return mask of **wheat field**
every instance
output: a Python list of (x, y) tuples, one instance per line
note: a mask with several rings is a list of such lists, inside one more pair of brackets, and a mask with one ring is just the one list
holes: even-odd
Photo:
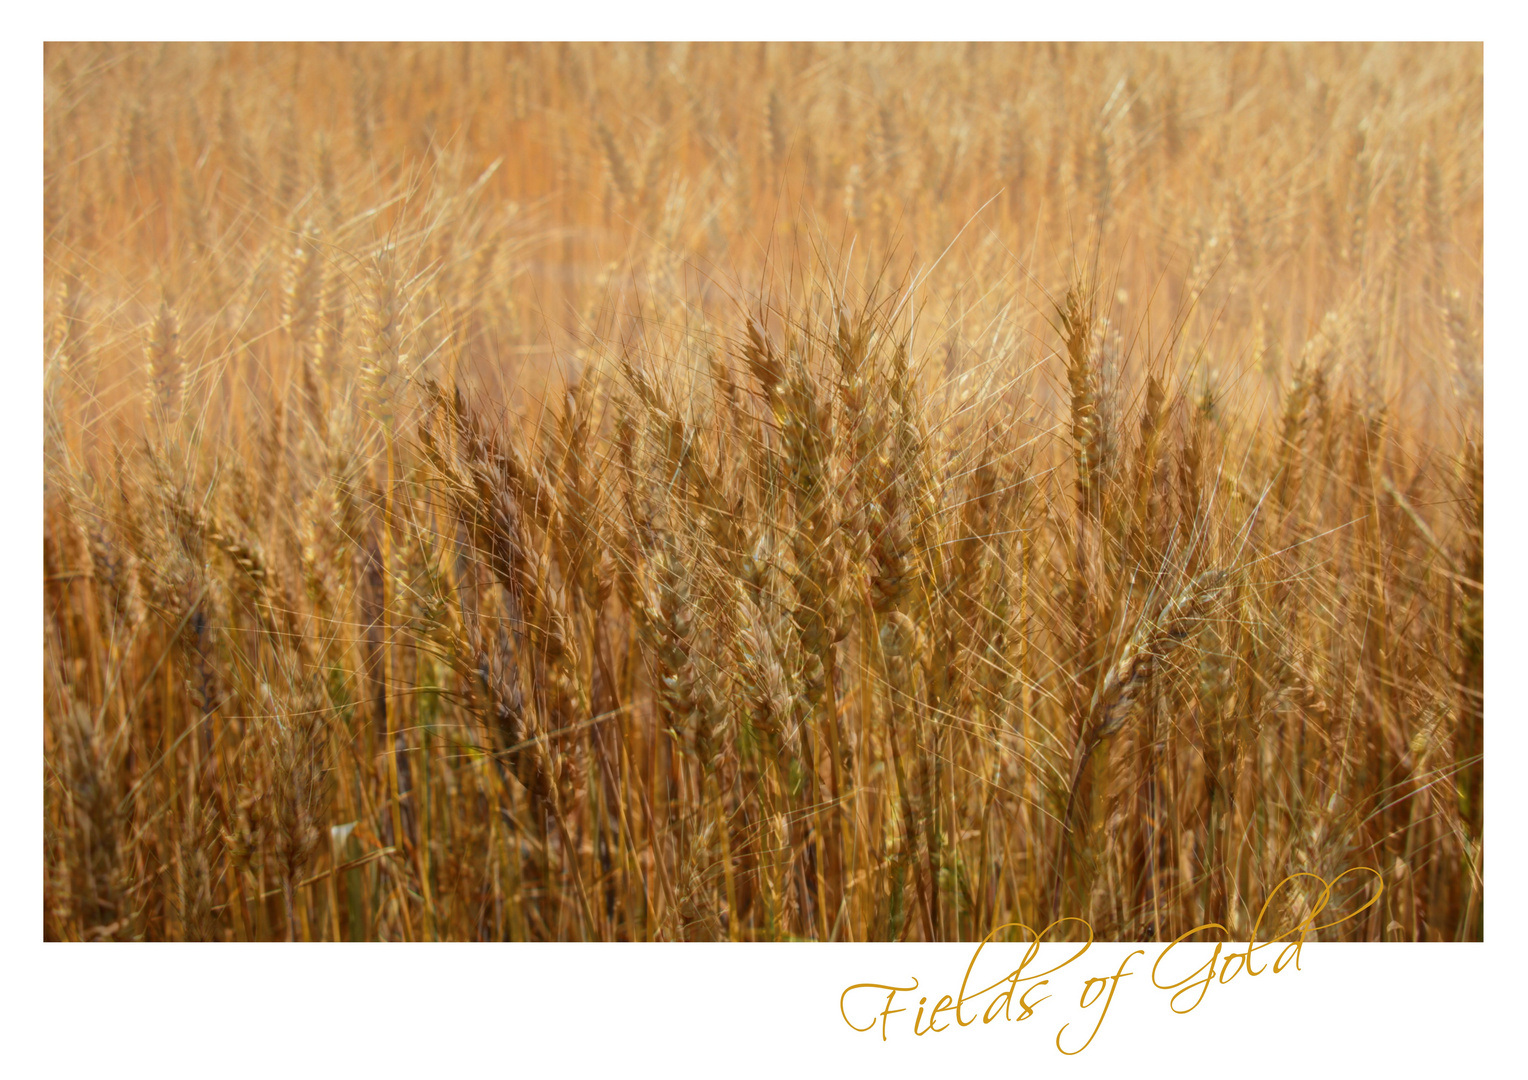
[[(1316, 938), (1437, 941), (1482, 939), (1482, 49), (1477, 45), (47, 45), (44, 68), (44, 936), (56, 940), (976, 940), (1001, 923), (1086, 918), (1098, 939), (1166, 940), (1209, 922), (1239, 937), (1309, 916), (1321, 899), (1306, 877), (1371, 866), (1385, 879), (1379, 902)], [(1349, 876), (1320, 922), (1359, 909), (1375, 892)]]

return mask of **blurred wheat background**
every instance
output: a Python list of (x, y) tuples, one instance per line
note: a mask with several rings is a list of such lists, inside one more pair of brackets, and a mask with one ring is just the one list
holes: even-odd
[[(1281, 879), (1369, 865), (1385, 875), (1380, 901), (1320, 938), (1479, 940), (1482, 897), (1482, 49), (1467, 45), (61, 45), (45, 48), (44, 934), (51, 939), (976, 940), (1000, 922), (1086, 917), (1100, 938), (1163, 940), (1210, 921), (1245, 939)], [(1274, 896), (1263, 930), (1312, 915), (1323, 899), (1304, 879)], [(1348, 878), (1317, 923), (1374, 898)]]

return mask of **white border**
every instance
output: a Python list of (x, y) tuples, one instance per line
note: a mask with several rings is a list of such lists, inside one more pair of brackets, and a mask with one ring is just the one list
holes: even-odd
[(1501, 21), (1486, 3), (1469, 2), (1444, 5), (1408, 0), (1348, 2), (1289, 0), (1236, 10), (1225, 4), (1096, 0), (1074, 6), (1023, 0), (944, 0), (935, 6), (921, 0), (838, 0), (776, 0), (768, 4), (720, 4), (699, 0), (581, 0), (567, 5), (441, 1), (428, 4), (398, 0), (272, 0), (256, 5), (213, 5), (185, 0), (138, 4), (77, 0), (61, 10), (26, 16), (40, 23), (39, 40), (530, 40), (808, 40), (822, 41), (951, 40), (1090, 40), (1107, 30), (1107, 40), (1483, 40)]
[[(0, 426), (1, 451), (24, 509), (0, 539), (18, 572), (0, 576), (6, 675), (15, 705), (0, 790), (9, 844), (0, 899), (9, 1040), (0, 1043), (10, 1074), (348, 1074), (379, 1065), (386, 1075), (470, 1068), (496, 1074), (626, 1072), (833, 1075), (841, 1070), (895, 1076), (991, 1065), (1015, 1074), (1094, 1075), (1140, 1070), (1287, 1076), (1296, 1070), (1499, 1075), (1513, 1058), (1524, 883), (1522, 791), (1512, 763), (1527, 760), (1516, 678), (1523, 661), (1524, 535), (1522, 403), (1528, 399), (1520, 323), (1524, 281), (1524, 52), (1514, 24), (1484, 5), (1282, 3), (1237, 16), (1222, 6), (1091, 2), (1085, 5), (875, 4), (667, 5), (583, 2), (575, 12), (515, 5), (266, 3), (233, 10), (201, 4), (70, 4), (67, 11), (25, 14), (6, 45), (4, 101), (22, 160), (6, 171), (4, 325), (18, 328)], [(39, 634), (41, 509), (40, 318), (41, 41), (52, 39), (601, 38), (1034, 39), (1086, 37), (1103, 29), (1115, 38), (1484, 39), (1486, 43), (1487, 575), (1487, 945), (1308, 945), (1299, 972), (1225, 985), (1190, 1016), (1173, 1016), (1145, 976), (1125, 980), (1099, 1039), (1079, 1058), (1062, 1057), (1051, 1042), (1065, 1015), (881, 1041), (849, 1030), (838, 1014), (838, 993), (851, 982), (906, 978), (958, 985), (970, 946), (669, 946), (159, 947), (96, 949), (41, 944), (41, 640)], [(1088, 974), (1111, 972), (1133, 946), (1094, 946)]]

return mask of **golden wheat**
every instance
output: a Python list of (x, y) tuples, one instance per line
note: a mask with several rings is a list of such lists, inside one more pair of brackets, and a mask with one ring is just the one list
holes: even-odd
[(1291, 873), (1373, 865), (1388, 876), (1382, 903), (1332, 933), (1363, 939), (1456, 940), (1482, 937), (1481, 53), (1478, 46), (50, 45), (45, 51), (45, 935), (58, 939), (978, 939), (998, 923), (1075, 914), (1106, 938), (1171, 937), (1206, 921), (1248, 933), (1269, 888)]

